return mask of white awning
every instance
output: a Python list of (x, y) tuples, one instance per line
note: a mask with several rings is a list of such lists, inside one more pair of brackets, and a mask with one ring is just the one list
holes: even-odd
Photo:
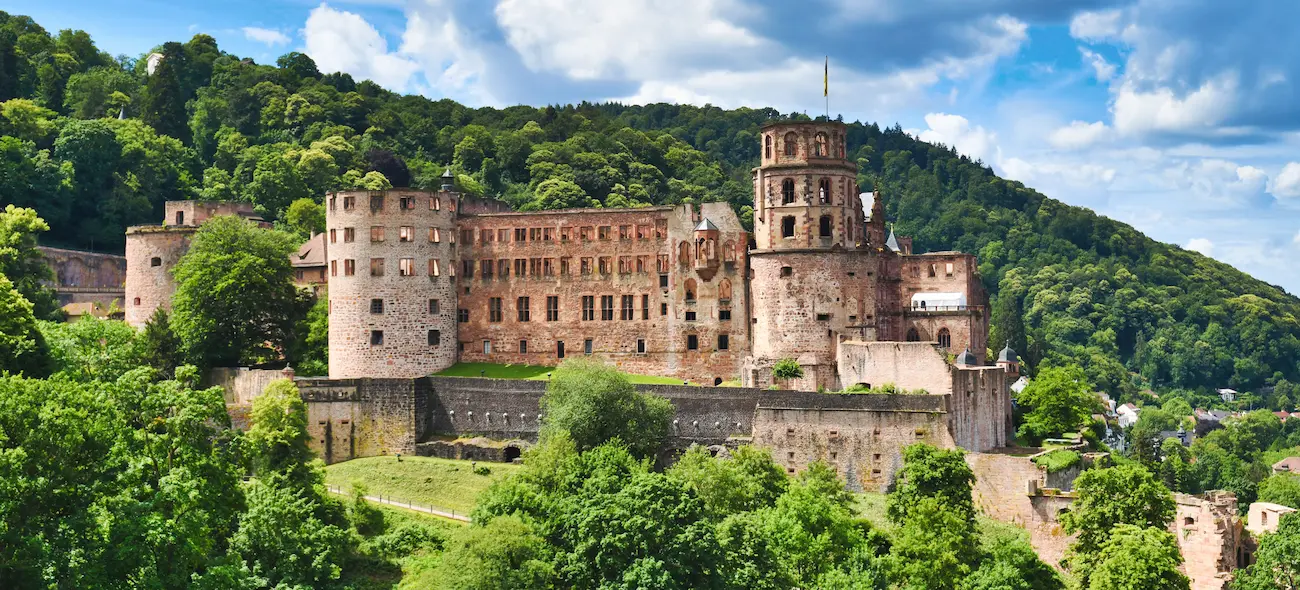
[(940, 309), (962, 307), (967, 306), (965, 293), (941, 292), (931, 292), (929, 293), (917, 293), (913, 295), (911, 305), (913, 309), (932, 309), (936, 308)]

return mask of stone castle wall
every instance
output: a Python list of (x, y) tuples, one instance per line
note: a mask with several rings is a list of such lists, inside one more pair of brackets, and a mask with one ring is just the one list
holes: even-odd
[(1175, 537), (1184, 560), (1182, 569), (1189, 578), (1191, 590), (1223, 590), (1227, 588), (1232, 576), (1231, 572), (1238, 567), (1244, 567), (1240, 551), (1246, 539), (1245, 529), (1237, 515), (1237, 499), (1231, 492), (1210, 492), (1202, 496), (1175, 493), (1175, 516), (1169, 528)]
[(966, 460), (976, 477), (972, 492), (973, 499), (980, 510), (993, 519), (1023, 526), (1029, 533), (1032, 546), (1043, 561), (1058, 567), (1072, 538), (1063, 531), (1058, 521), (1059, 514), (1068, 508), (1075, 497), (1067, 492), (1055, 493), (1045, 487), (1045, 470), (1033, 463), (1030, 457), (996, 453), (976, 453), (966, 453)]
[(123, 306), (127, 267), (126, 258), (122, 256), (85, 251), (39, 246), (38, 250), (55, 275), (54, 280), (49, 284), (55, 291), (61, 305), (72, 303), (92, 302), (106, 304), (116, 301), (119, 307)]
[(329, 330), (330, 377), (336, 378), (414, 378), (447, 368), (457, 361), (455, 199), (451, 193), (402, 190), (381, 191), (350, 191), (331, 194), (327, 199), (327, 226), (330, 317)]
[(124, 309), (126, 322), (135, 327), (142, 327), (158, 307), (171, 310), (171, 300), (176, 288), (171, 270), (188, 250), (191, 239), (197, 230), (197, 226), (136, 226), (127, 229), (125, 255), (127, 262)]

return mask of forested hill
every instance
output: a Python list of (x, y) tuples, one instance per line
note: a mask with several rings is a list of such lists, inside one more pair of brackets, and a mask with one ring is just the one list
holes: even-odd
[[(520, 209), (657, 204), (726, 200), (749, 222), (750, 168), (758, 162), (758, 126), (786, 116), (771, 109), (724, 110), (713, 107), (599, 104), (472, 109), (451, 101), (399, 95), (344, 74), (321, 74), (308, 56), (290, 52), (271, 66), (223, 53), (206, 34), (152, 49), (165, 56), (151, 76), (144, 59), (100, 53), (85, 32), (62, 31), (52, 36), (29, 18), (0, 13), (0, 141), (0, 194), (4, 201), (35, 208), (52, 226), (45, 243), (120, 251), (126, 225), (158, 222), (164, 200), (191, 198), (247, 200), (275, 219), (300, 197), (319, 200), (327, 189), (382, 185), (387, 181), (423, 188), (437, 187), (444, 166), (451, 165), (464, 192), (499, 195)], [(1151, 240), (1129, 226), (1048, 198), (946, 148), (919, 141), (894, 128), (854, 122), (849, 125), (849, 150), (859, 163), (861, 189), (880, 188), (899, 233), (914, 235), (916, 250), (955, 249), (978, 253), (985, 282), (994, 296), (994, 347), (1008, 340), (1035, 367), (1044, 362), (1077, 361), (1100, 389), (1131, 394), (1144, 387), (1255, 389), (1300, 377), (1300, 299), (1204, 256)], [(393, 167), (393, 153), (406, 161), (409, 179)]]

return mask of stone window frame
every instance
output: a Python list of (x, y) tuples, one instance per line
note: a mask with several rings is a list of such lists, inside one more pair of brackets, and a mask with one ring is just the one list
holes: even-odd
[(344, 259), (344, 276), (355, 276), (355, 259)]
[(729, 350), (729, 334), (725, 333), (719, 333), (717, 336), (718, 345), (717, 343), (717, 350), (721, 351), (725, 350)]
[(546, 321), (550, 322), (559, 321), (559, 315), (560, 311), (559, 304), (559, 296), (555, 295), (549, 295), (546, 299)]
[(697, 351), (700, 349), (699, 344), (699, 340), (698, 335), (694, 334), (686, 334), (686, 349), (692, 351)]
[(371, 298), (369, 310), (371, 315), (381, 315), (384, 313), (385, 303), (383, 298)]
[(600, 301), (601, 321), (612, 321), (614, 318), (614, 295), (600, 295)]
[(621, 296), (620, 301), (620, 319), (623, 321), (630, 321), (635, 319), (635, 295), (626, 294)]
[(819, 238), (824, 238), (826, 239), (833, 238), (833, 218), (830, 214), (820, 215), (819, 222)]
[(329, 243), (333, 244), (337, 242), (337, 229), (329, 229)]
[(818, 199), (820, 204), (826, 205), (831, 204), (833, 195), (830, 179), (826, 178), (821, 178), (818, 182)]
[(385, 203), (385, 195), (381, 194), (372, 194), (370, 197), (370, 210), (372, 214), (382, 213), (384, 211)]
[(636, 352), (639, 354), (646, 354), (647, 352), (646, 342), (645, 338), (638, 338), (636, 342)]
[(528, 350), (527, 349), (527, 339), (520, 339), (518, 342), (518, 354), (527, 354)]
[(649, 295), (647, 294), (642, 294), (641, 298), (642, 306), (642, 320), (650, 320)]
[(429, 199), (429, 210), (434, 211), (441, 211), (441, 200), (439, 197), (435, 196)]
[(830, 140), (826, 133), (819, 131), (814, 137), (814, 157), (830, 157)]
[(796, 230), (796, 220), (794, 216), (790, 215), (781, 217), (781, 235), (782, 239), (794, 239)]
[(514, 228), (514, 242), (519, 243), (525, 242), (527, 239), (527, 228)]
[(779, 273), (780, 277), (785, 278), (789, 278), (793, 276), (793, 267), (789, 266), (782, 266)]
[(603, 241), (609, 241), (611, 238), (612, 226), (607, 225), (597, 226), (597, 236), (598, 240)]
[(503, 319), (503, 301), (501, 297), (490, 297), (488, 301), (488, 321), (491, 323), (500, 323)]
[(794, 204), (796, 200), (796, 185), (793, 178), (786, 178), (782, 180), (782, 205)]
[(495, 259), (482, 259), (479, 264), (480, 268), (479, 270), (481, 278), (485, 281), (491, 279), (494, 275)]
[(355, 196), (345, 196), (343, 202), (343, 207), (344, 211), (350, 211), (355, 209)]
[(428, 275), (431, 277), (437, 277), (441, 276), (440, 261), (439, 259), (429, 259), (428, 266)]
[(385, 276), (385, 258), (370, 258), (370, 276), (375, 277), (381, 277)]
[(383, 243), (385, 240), (385, 226), (380, 225), (376, 227), (372, 225), (370, 229), (370, 239), (371, 243)]
[(667, 316), (668, 314), (668, 304), (665, 302), (661, 302), (661, 308), (660, 306), (661, 316)]
[(150, 260), (150, 267), (158, 267), (162, 266), (162, 261), (161, 257), (152, 257)]
[(585, 321), (595, 321), (595, 297), (592, 295), (583, 295), (581, 298), (582, 320)]
[(384, 330), (370, 330), (370, 346), (382, 346), (384, 343)]
[(440, 330), (436, 329), (429, 329), (427, 338), (428, 338), (427, 346), (439, 347), (441, 343), (441, 339)]
[(531, 317), (530, 300), (530, 296), (519, 296), (516, 301), (517, 321), (522, 322), (529, 322)]
[(406, 277), (415, 276), (414, 265), (414, 258), (399, 258), (399, 276)]
[(410, 211), (415, 209), (415, 197), (411, 196), (400, 196), (399, 199), (399, 210), (404, 211)]
[(492, 341), (489, 339), (484, 339), (482, 342), (482, 353), (485, 355), (492, 355)]
[(796, 157), (798, 154), (798, 137), (796, 133), (792, 131), (786, 133), (782, 141), (783, 155), (787, 157)]
[(697, 300), (698, 292), (697, 284), (694, 278), (688, 278), (684, 283), (684, 300), (689, 303), (693, 302)]
[(344, 227), (343, 238), (344, 243), (351, 243), (355, 242), (355, 228), (351, 227)]
[(336, 259), (330, 261), (330, 270), (331, 268), (330, 276), (338, 276), (338, 260)]
[(441, 243), (441, 235), (440, 228), (434, 227), (429, 227), (428, 238), (430, 243)]
[(936, 336), (936, 340), (941, 348), (951, 348), (952, 342), (951, 332), (945, 327), (941, 327)]
[(465, 308), (458, 308), (457, 313), (457, 323), (468, 323), (470, 316), (469, 310)]
[(440, 315), (440, 300), (437, 298), (429, 298), (428, 301), (427, 311), (429, 315)]
[(772, 138), (770, 134), (766, 134), (764, 142), (765, 148), (765, 154), (764, 158), (768, 160), (772, 159)]

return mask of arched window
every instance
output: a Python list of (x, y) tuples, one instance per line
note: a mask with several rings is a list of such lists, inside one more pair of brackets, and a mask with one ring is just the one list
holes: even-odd
[(685, 300), (689, 302), (696, 300), (696, 282), (693, 278), (685, 280)]
[(784, 156), (796, 156), (797, 135), (793, 132), (789, 132), (785, 136), (783, 143)]
[(691, 259), (691, 253), (690, 255), (691, 246), (689, 242), (683, 241), (679, 243), (678, 262), (682, 265), (687, 265)]
[(819, 180), (818, 196), (820, 204), (829, 204), (831, 201), (831, 184), (829, 179), (823, 178)]
[(723, 249), (724, 247), (723, 256), (724, 262), (735, 262), (735, 245), (734, 241), (728, 241), (724, 243)]
[(792, 216), (787, 216), (782, 218), (782, 238), (790, 238), (794, 236), (795, 222), (795, 218)]
[(820, 157), (825, 157), (829, 156), (829, 144), (827, 134), (819, 132), (815, 135), (814, 155)]
[(782, 204), (792, 204), (795, 199), (795, 184), (793, 179), (788, 178), (782, 181)]
[(725, 279), (722, 279), (719, 284), (718, 291), (718, 299), (721, 301), (727, 301), (731, 299), (732, 295), (732, 286), (729, 280)]
[(830, 215), (824, 215), (820, 217), (819, 224), (819, 237), (826, 238), (832, 237), (832, 219)]
[(951, 335), (947, 328), (941, 328), (938, 333), (937, 339), (940, 347), (947, 348), (951, 347)]
[(772, 155), (772, 139), (771, 135), (766, 135), (764, 142), (765, 146), (764, 159), (771, 159)]
[(919, 334), (915, 328), (909, 328), (909, 329), (906, 335), (906, 341), (911, 342), (919, 342), (920, 338)]

